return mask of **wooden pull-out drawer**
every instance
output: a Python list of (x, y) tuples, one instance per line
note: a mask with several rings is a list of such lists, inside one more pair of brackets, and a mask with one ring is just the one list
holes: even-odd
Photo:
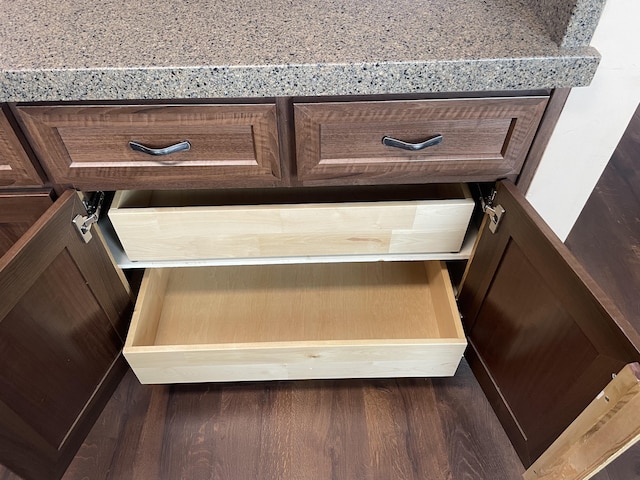
[[(298, 175), (304, 185), (406, 183), (416, 183), (454, 181), (493, 181), (500, 178), (515, 178), (520, 171), (549, 97), (542, 97), (474, 99), (352, 102), (348, 103), (298, 103), (294, 105)], [(419, 144), (438, 135), (442, 137), (434, 145), (415, 150), (384, 145), (382, 139), (386, 137), (414, 144), (413, 148), (420, 148)]]
[(461, 359), (466, 343), (447, 270), (442, 262), (390, 262), (182, 268), (146, 270), (123, 354), (142, 383), (166, 383), (285, 379), (444, 376), (453, 375)]
[[(281, 180), (275, 103), (254, 105), (150, 105), (128, 106), (18, 106), (17, 113), (38, 156), (55, 183), (85, 190), (109, 190), (125, 188), (178, 188), (206, 186), (267, 186), (280, 184)], [(151, 148), (145, 152), (132, 148), (130, 142)], [(180, 145), (171, 154), (164, 148)]]
[[(345, 203), (336, 201), (336, 192), (308, 192), (303, 190), (244, 192), (184, 192), (174, 191), (156, 192), (126, 191), (117, 193), (109, 213), (109, 217), (129, 259), (135, 261), (191, 260), (217, 258), (242, 258), (332, 255), (389, 254), (457, 252), (462, 244), (474, 206), (473, 200), (465, 184), (410, 188), (350, 190), (346, 192), (352, 200)], [(267, 204), (246, 204), (253, 200)], [(279, 200), (286, 203), (271, 203)], [(233, 203), (219, 205), (225, 201)]]

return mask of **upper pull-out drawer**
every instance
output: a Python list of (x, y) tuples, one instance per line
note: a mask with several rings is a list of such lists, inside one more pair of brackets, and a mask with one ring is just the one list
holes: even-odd
[(476, 99), (396, 101), (339, 103), (300, 103), (294, 105), (297, 152), (298, 177), (305, 185), (322, 184), (355, 184), (410, 183), (453, 181), (491, 181), (507, 177), (515, 178), (519, 173), (549, 98), (543, 97)]
[(112, 106), (19, 106), (17, 111), (38, 156), (55, 183), (87, 190), (133, 188), (175, 188), (205, 186), (266, 186), (280, 184), (279, 146), (276, 119), (276, 109), (274, 104), (254, 105), (174, 105)]
[(117, 193), (109, 212), (109, 217), (129, 259), (136, 261), (150, 261), (307, 256), (457, 252), (461, 247), (474, 207), (474, 202), (465, 184), (453, 184), (394, 188), (368, 187), (335, 190), (278, 189), (215, 191), (123, 191)]

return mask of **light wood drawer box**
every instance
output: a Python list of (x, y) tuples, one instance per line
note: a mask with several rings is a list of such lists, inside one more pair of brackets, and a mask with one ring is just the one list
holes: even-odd
[(148, 269), (145, 273), (123, 354), (142, 383), (162, 383), (294, 379), (433, 376), (453, 376), (462, 356), (466, 343), (445, 263), (433, 262), (388, 262), (216, 267), (190, 267), (167, 269)]
[[(186, 105), (75, 106), (69, 105), (43, 106), (17, 106), (17, 113), (36, 152), (54, 183), (86, 190), (111, 190), (127, 188), (195, 188), (203, 186), (268, 186), (281, 184), (278, 137), (275, 104), (261, 104), (205, 105)], [(159, 150), (187, 141), (191, 148), (164, 155)], [(156, 150), (153, 154), (131, 149), (130, 142), (135, 142)]]
[[(520, 171), (547, 103), (548, 96), (527, 97), (431, 100), (312, 103), (295, 103), (294, 108), (298, 177), (305, 185), (328, 184), (356, 184), (492, 181), (501, 178), (515, 178)], [(442, 135), (442, 143), (415, 151), (383, 145), (382, 137), (389, 137), (411, 143), (418, 143), (437, 135)]]
[[(465, 184), (450, 184), (396, 188), (352, 188), (345, 192), (294, 189), (246, 191), (127, 191), (117, 192), (109, 212), (109, 217), (128, 257), (133, 261), (166, 261), (207, 259), (378, 254), (399, 254), (453, 252), (460, 250), (474, 207), (474, 202)], [(351, 201), (341, 203), (341, 195)]]

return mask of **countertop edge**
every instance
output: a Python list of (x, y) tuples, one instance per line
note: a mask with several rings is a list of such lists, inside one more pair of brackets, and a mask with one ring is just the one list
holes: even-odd
[(425, 93), (479, 91), (504, 91), (579, 87), (589, 85), (601, 58), (593, 47), (559, 49), (558, 56), (547, 57), (445, 60), (340, 64), (209, 66), (146, 68), (97, 68), (75, 69), (0, 71), (0, 102), (11, 102), (204, 98), (235, 98), (299, 96), (366, 95), (404, 93)]

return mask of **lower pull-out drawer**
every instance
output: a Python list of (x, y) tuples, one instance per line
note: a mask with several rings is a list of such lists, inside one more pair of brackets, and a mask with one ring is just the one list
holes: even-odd
[(445, 263), (435, 262), (389, 262), (147, 269), (123, 354), (142, 383), (164, 383), (290, 379), (441, 376), (453, 375), (461, 359), (466, 343)]

